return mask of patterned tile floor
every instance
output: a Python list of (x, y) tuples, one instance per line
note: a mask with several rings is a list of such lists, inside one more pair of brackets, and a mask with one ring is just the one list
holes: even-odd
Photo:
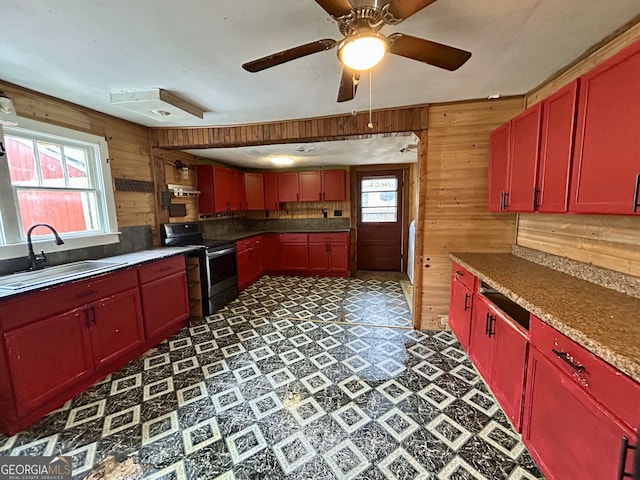
[[(99, 478), (91, 469), (114, 459), (135, 466), (126, 478), (171, 479), (430, 479), (495, 479), (526, 480), (543, 478), (452, 334), (363, 325), (375, 322), (400, 323), (403, 297), (398, 282), (273, 277), (264, 279), (223, 311), (190, 326), (78, 396), (30, 428), (10, 438), (0, 436), (0, 455), (70, 455), (74, 464), (74, 478)], [(342, 316), (352, 324), (328, 323), (329, 315)], [(108, 478), (124, 478), (124, 474), (114, 474)]]

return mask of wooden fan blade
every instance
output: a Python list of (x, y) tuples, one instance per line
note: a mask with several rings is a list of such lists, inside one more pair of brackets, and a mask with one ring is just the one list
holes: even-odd
[(348, 0), (314, 0), (328, 13), (333, 17), (340, 17), (349, 14), (353, 8), (352, 3)]
[(416, 13), (422, 9), (435, 2), (437, 0), (392, 0), (389, 7), (389, 12), (397, 18), (401, 19), (405, 19), (411, 16)]
[(253, 73), (285, 63), (309, 55), (334, 48), (338, 42), (331, 39), (324, 39), (302, 45), (286, 50), (263, 57), (243, 64), (242, 68)]
[[(337, 102), (343, 102), (352, 100), (354, 98), (360, 76), (360, 72), (352, 70), (344, 66), (342, 73), (342, 75), (338, 95)], [(355, 77), (356, 82), (353, 81)]]
[(389, 52), (398, 55), (445, 69), (450, 71), (454, 71), (464, 64), (471, 56), (470, 52), (446, 45), (412, 36), (398, 33), (394, 33), (388, 37), (390, 43)]

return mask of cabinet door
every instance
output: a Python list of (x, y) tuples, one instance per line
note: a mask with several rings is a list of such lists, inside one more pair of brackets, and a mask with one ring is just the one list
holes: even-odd
[(329, 271), (333, 273), (340, 273), (347, 274), (349, 271), (349, 243), (328, 243), (329, 251)]
[(346, 201), (346, 174), (345, 170), (330, 170), (328, 171), (322, 171), (322, 183), (323, 201)]
[(238, 210), (236, 185), (237, 181), (235, 171), (231, 169), (222, 167), (214, 167), (214, 192), (216, 212), (224, 212)]
[(189, 318), (189, 305), (186, 274), (182, 272), (141, 286), (141, 290), (146, 338), (150, 339), (175, 328), (185, 320)]
[(493, 356), (493, 334), (489, 335), (489, 330), (492, 313), (486, 302), (481, 296), (475, 295), (473, 301), (473, 305), (469, 349), (469, 355), (474, 364), (479, 372), (488, 384), (491, 384), (491, 375)]
[(579, 213), (628, 214), (640, 214), (640, 207), (636, 208), (640, 175), (640, 84), (640, 42), (637, 42), (609, 60), (596, 67), (581, 78), (573, 173), (569, 211)]
[(245, 173), (244, 176), (245, 181), (247, 210), (265, 210), (265, 196), (263, 180), (263, 175), (259, 173)]
[(274, 273), (279, 271), (281, 267), (280, 262), (280, 243), (278, 234), (266, 234), (261, 236), (262, 250), (262, 264), (264, 273)]
[(463, 284), (452, 277), (450, 297), (449, 316), (449, 325), (451, 329), (464, 349), (468, 352), (469, 346), (469, 339), (471, 327), (471, 317), (473, 298), (472, 293)]
[(503, 195), (506, 190), (509, 156), (509, 139), (510, 123), (507, 122), (492, 132), (490, 138), (488, 193), (488, 211), (498, 212), (503, 210)]
[(281, 255), (281, 267), (283, 271), (305, 272), (309, 270), (309, 266), (308, 243), (281, 243), (280, 247)]
[(295, 202), (299, 200), (299, 193), (298, 188), (299, 176), (297, 172), (288, 172), (284, 173), (278, 173), (278, 202)]
[(238, 285), (238, 289), (241, 291), (250, 285), (252, 273), (250, 253), (251, 248), (244, 250), (237, 250), (237, 265)]
[(536, 210), (541, 212), (554, 213), (562, 213), (567, 211), (567, 204), (569, 196), (569, 182), (575, 130), (578, 87), (579, 80), (576, 80), (555, 93), (544, 101), (540, 156), (536, 189)]
[(542, 103), (538, 103), (511, 120), (510, 135), (509, 173), (509, 183), (505, 202), (507, 210), (518, 212), (533, 212), (534, 194), (538, 161), (542, 115)]
[(309, 271), (315, 273), (325, 273), (329, 271), (329, 244), (325, 243), (308, 243), (309, 253)]
[(493, 366), (491, 376), (491, 388), (498, 401), (517, 431), (521, 432), (523, 398), (524, 400), (525, 376), (529, 344), (526, 334), (522, 331), (510, 320), (498, 313), (494, 312), (495, 320), (495, 329), (493, 361)]
[(210, 165), (196, 165), (198, 190), (201, 192), (198, 198), (199, 206), (199, 213), (204, 214), (215, 213), (214, 192), (214, 167)]
[(320, 171), (316, 172), (301, 172), (299, 175), (299, 184), (300, 190), (299, 201), (322, 201), (322, 179)]
[[(616, 479), (621, 441), (623, 436), (629, 437), (631, 446), (638, 442), (635, 434), (623, 426), (594, 400), (590, 395), (575, 384), (570, 377), (551, 364), (536, 348), (531, 348), (524, 419), (523, 440), (525, 444), (548, 480), (595, 480)], [(627, 455), (628, 467), (627, 471), (631, 471), (632, 452)]]
[(18, 414), (23, 415), (47, 401), (64, 392), (79, 380), (93, 371), (90, 348), (89, 331), (85, 324), (85, 311), (79, 309), (51, 317), (5, 333), (4, 336), (9, 367), (11, 374)]
[(145, 341), (139, 289), (136, 288), (102, 300), (88, 307), (86, 314), (89, 320), (90, 326), (92, 350), (94, 365), (96, 369), (116, 360), (120, 357), (140, 346)]
[(259, 244), (252, 248), (250, 252), (251, 268), (251, 283), (253, 283), (259, 279), (262, 275), (262, 254), (261, 245)]
[(264, 185), (264, 208), (267, 210), (279, 210), (278, 187), (278, 173), (266, 173), (263, 175)]
[(244, 211), (248, 209), (247, 206), (246, 188), (245, 183), (245, 176), (244, 172), (237, 170), (239, 171), (235, 171), (236, 179), (237, 204), (236, 210)]

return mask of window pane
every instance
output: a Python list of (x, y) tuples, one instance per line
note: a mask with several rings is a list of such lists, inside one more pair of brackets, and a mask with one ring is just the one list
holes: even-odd
[(361, 191), (364, 192), (387, 191), (397, 191), (398, 185), (397, 177), (370, 177), (362, 179)]
[[(25, 236), (29, 227), (36, 223), (49, 223), (60, 233), (91, 231), (100, 230), (95, 192), (83, 192), (57, 191), (31, 189), (19, 189), (17, 193), (21, 220)], [(47, 232), (43, 229), (37, 231), (43, 234)]]
[(36, 186), (39, 184), (34, 150), (34, 141), (27, 139), (19, 138), (6, 135), (5, 139), (10, 176), (13, 185), (31, 185)]
[(369, 193), (362, 192), (362, 207), (397, 207), (397, 192), (367, 192)]
[(64, 152), (68, 174), (69, 186), (73, 188), (90, 188), (89, 179), (87, 173), (87, 168), (88, 156), (86, 150), (73, 147), (68, 147), (64, 146)]
[(52, 187), (65, 187), (64, 163), (62, 157), (62, 147), (59, 145), (41, 141), (37, 141), (38, 152), (42, 174), (42, 185)]
[(365, 223), (380, 222), (384, 223), (397, 221), (397, 208), (393, 207), (374, 207), (370, 208), (362, 208), (362, 222)]

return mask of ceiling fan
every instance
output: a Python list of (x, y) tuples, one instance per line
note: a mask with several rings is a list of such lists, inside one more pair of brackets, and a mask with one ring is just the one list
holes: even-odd
[(378, 32), (386, 25), (396, 25), (437, 0), (389, 0), (370, 0), (376, 5), (370, 6), (354, 7), (349, 0), (314, 0), (338, 22), (339, 30), (345, 38), (340, 41), (329, 39), (322, 39), (263, 57), (241, 65), (245, 70), (254, 73), (312, 54), (338, 47), (338, 57), (343, 65), (343, 69), (337, 102), (345, 102), (354, 98), (361, 71), (369, 70), (380, 62), (387, 52), (422, 62), (451, 71), (458, 69), (472, 56), (470, 52), (435, 42), (400, 33), (396, 33), (386, 36)]

